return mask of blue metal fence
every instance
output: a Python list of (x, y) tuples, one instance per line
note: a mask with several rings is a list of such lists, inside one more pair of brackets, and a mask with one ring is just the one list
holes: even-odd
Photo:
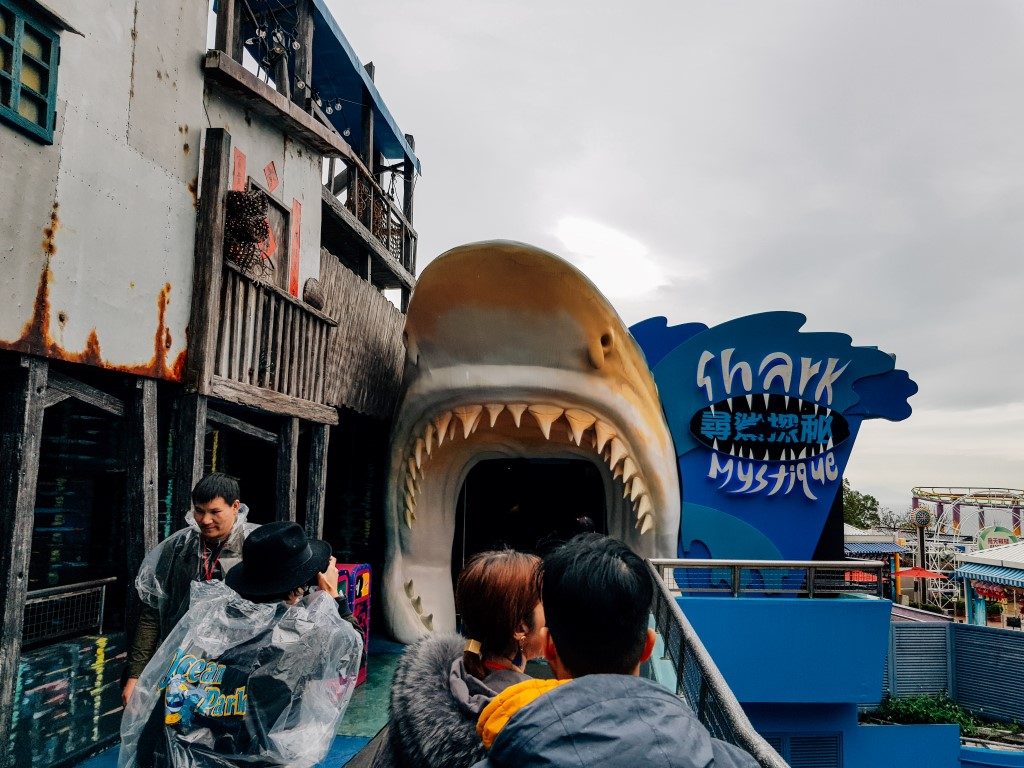
[(891, 624), (890, 645), (883, 693), (896, 697), (927, 694), (936, 695), (945, 693), (970, 712), (981, 716), (1005, 720), (1024, 721), (1024, 633), (1014, 631), (963, 624), (935, 623), (895, 623)]

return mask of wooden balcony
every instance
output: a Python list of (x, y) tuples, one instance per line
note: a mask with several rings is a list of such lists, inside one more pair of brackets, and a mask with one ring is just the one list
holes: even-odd
[(327, 403), (326, 361), (336, 323), (333, 319), (276, 287), (245, 274), (232, 262), (224, 260), (221, 287), (220, 308), (211, 394), (246, 404), (265, 406), (269, 400), (292, 407), (288, 411), (322, 420), (326, 417), (335, 417)]

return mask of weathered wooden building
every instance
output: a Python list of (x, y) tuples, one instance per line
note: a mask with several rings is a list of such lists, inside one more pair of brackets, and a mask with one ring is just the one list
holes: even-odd
[(412, 137), (401, 132), (374, 84), (373, 65), (361, 63), (323, 0), (180, 0), (148, 4), (131, 0), (0, 0), (0, 396), (0, 597), (3, 619), (0, 653), (0, 732), (9, 765), (55, 765), (72, 761), (117, 734), (130, 579), (147, 549), (181, 525), (191, 486), (205, 470), (239, 475), (252, 520), (294, 519), (332, 541), (342, 557), (370, 558), (369, 515), (378, 498), (389, 421), (401, 373), (403, 313), (414, 283), (417, 235), (413, 227), (413, 189), (419, 170)]

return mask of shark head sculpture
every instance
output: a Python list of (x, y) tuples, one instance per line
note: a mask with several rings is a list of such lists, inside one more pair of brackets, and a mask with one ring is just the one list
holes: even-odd
[(598, 467), (604, 484), (608, 531), (645, 557), (675, 556), (679, 529), (680, 492), (675, 453), (653, 378), (642, 354), (610, 303), (582, 273), (563, 259), (528, 245), (501, 241), (463, 245), (440, 256), (422, 272), (409, 307), (404, 337), (407, 353), (402, 397), (394, 422), (386, 497), (385, 616), (395, 639), (408, 643), (430, 631), (455, 631), (455, 612), (451, 565), (457, 499), (469, 471), (480, 461), (493, 458), (583, 459)]

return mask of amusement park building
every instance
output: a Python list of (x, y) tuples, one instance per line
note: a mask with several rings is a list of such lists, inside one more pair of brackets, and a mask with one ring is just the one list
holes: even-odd
[(291, 518), (331, 540), (340, 559), (373, 559), (369, 509), (380, 495), (389, 419), (401, 373), (403, 312), (414, 284), (417, 235), (412, 225), (414, 181), (420, 169), (412, 137), (401, 132), (374, 83), (373, 65), (361, 63), (322, 0), (280, 2), (87, 0), (74, 3), (0, 0), (0, 127), (3, 299), (0, 310), (3, 421), (0, 457), (2, 649), (0, 653), (0, 735), (7, 764), (40, 766), (64, 763), (116, 736), (120, 717), (120, 685), (131, 612), (129, 583), (145, 551), (182, 524), (191, 487), (202, 473), (215, 469), (238, 475), (254, 522)]

